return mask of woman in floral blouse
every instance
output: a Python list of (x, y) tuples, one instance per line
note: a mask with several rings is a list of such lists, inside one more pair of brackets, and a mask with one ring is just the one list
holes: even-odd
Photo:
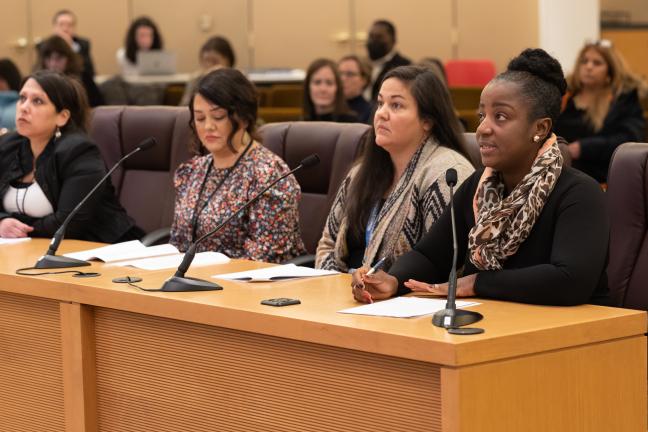
[[(205, 75), (198, 84), (189, 105), (191, 115), (190, 124), (196, 138), (191, 149), (198, 155), (178, 167), (175, 174), (176, 203), (170, 242), (184, 252), (192, 242), (213, 229), (277, 177), (289, 170), (286, 164), (277, 156), (258, 142), (254, 132), (257, 114), (257, 98), (255, 88), (237, 69), (220, 69)], [(271, 188), (258, 200), (214, 235), (201, 243), (198, 250), (218, 251), (230, 257), (273, 262), (280, 262), (306, 253), (300, 235), (298, 217), (299, 185), (292, 174)]]

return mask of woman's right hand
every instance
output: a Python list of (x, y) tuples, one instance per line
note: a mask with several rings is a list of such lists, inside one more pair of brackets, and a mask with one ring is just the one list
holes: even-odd
[(396, 294), (398, 286), (398, 280), (393, 276), (381, 270), (371, 275), (367, 275), (369, 268), (363, 267), (356, 270), (352, 276), (352, 291), (355, 299), (360, 302), (367, 303), (371, 303), (375, 300), (381, 300), (389, 298)]
[(6, 218), (1, 220), (0, 221), (0, 237), (5, 238), (21, 238), (26, 237), (29, 232), (33, 231), (33, 227), (25, 224), (14, 218)]

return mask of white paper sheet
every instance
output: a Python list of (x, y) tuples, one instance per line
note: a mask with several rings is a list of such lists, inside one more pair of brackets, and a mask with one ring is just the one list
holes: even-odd
[(173, 245), (167, 244), (146, 247), (138, 240), (116, 244), (89, 250), (65, 254), (65, 256), (78, 259), (87, 260), (97, 259), (106, 263), (110, 263), (123, 260), (130, 260), (154, 257), (165, 255), (177, 254), (180, 252)]
[(293, 264), (280, 265), (259, 269), (241, 272), (213, 275), (214, 278), (250, 282), (268, 282), (288, 279), (310, 277), (325, 276), (339, 273), (331, 270), (321, 270), (304, 267)]
[(6, 245), (20, 243), (28, 241), (32, 240), (31, 239), (31, 237), (24, 237), (22, 238), (0, 238), (0, 245)]
[[(113, 265), (120, 266), (130, 266), (146, 270), (157, 270), (173, 268), (177, 268), (182, 261), (184, 254), (176, 254), (157, 257), (133, 260), (114, 262)], [(202, 266), (228, 263), (230, 259), (222, 253), (212, 252), (202, 252), (196, 254), (192, 263), (191, 266)]]
[[(341, 313), (402, 318), (407, 318), (431, 314), (444, 309), (447, 301), (445, 298), (436, 299), (412, 297), (397, 297), (391, 299), (337, 311)], [(457, 308), (460, 308), (477, 305), (480, 303), (464, 301), (456, 301)]]
[(98, 259), (105, 262), (110, 262), (119, 260), (120, 255), (131, 254), (135, 251), (145, 250), (147, 248), (138, 240), (134, 240), (132, 241), (124, 242), (87, 250), (64, 254), (64, 256), (81, 260), (85, 260)]

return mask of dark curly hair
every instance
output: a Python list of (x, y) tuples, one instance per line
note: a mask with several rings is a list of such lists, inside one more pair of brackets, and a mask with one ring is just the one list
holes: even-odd
[(561, 65), (557, 60), (542, 49), (534, 49), (528, 48), (510, 61), (505, 72), (498, 75), (493, 81), (507, 81), (517, 83), (521, 89), (521, 94), (529, 106), (529, 120), (534, 120), (542, 118), (550, 118), (554, 125), (560, 113), (562, 96), (566, 93), (567, 85)]
[(135, 36), (136, 36), (136, 32), (139, 27), (150, 27), (153, 31), (153, 43), (150, 50), (159, 50), (163, 49), (163, 43), (161, 35), (155, 23), (149, 17), (140, 17), (132, 22), (127, 32), (125, 42), (125, 53), (126, 57), (131, 63), (136, 64), (137, 60), (136, 56), (138, 49)]
[(232, 152), (237, 153), (231, 139), (238, 130), (242, 122), (248, 123), (245, 129), (257, 142), (260, 138), (255, 133), (255, 128), (257, 117), (257, 91), (253, 84), (237, 69), (225, 68), (215, 70), (207, 74), (200, 79), (192, 95), (189, 103), (190, 115), (189, 125), (194, 134), (194, 141), (190, 145), (190, 150), (195, 154), (205, 154), (205, 150), (200, 141), (195, 128), (194, 99), (198, 93), (212, 104), (225, 109), (232, 126), (232, 130), (227, 140), (227, 144)]

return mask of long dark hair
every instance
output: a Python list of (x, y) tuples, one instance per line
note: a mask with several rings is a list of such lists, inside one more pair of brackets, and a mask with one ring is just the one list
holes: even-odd
[(337, 64), (329, 59), (321, 58), (312, 62), (308, 68), (304, 83), (304, 99), (303, 103), (304, 115), (304, 120), (313, 120), (316, 116), (315, 108), (310, 93), (310, 83), (314, 74), (321, 69), (327, 67), (331, 69), (335, 77), (336, 87), (336, 91), (334, 105), (334, 109), (332, 114), (334, 119), (341, 115), (350, 113), (350, 110), (346, 102), (343, 91), (343, 85), (337, 70)]
[(193, 101), (198, 93), (209, 102), (227, 111), (227, 115), (232, 126), (232, 130), (227, 139), (227, 144), (232, 152), (237, 152), (231, 140), (240, 126), (240, 121), (247, 123), (246, 130), (254, 140), (260, 141), (254, 132), (257, 118), (257, 92), (254, 86), (239, 70), (228, 68), (223, 68), (212, 71), (200, 79), (192, 95), (189, 103), (190, 117), (189, 125), (194, 134), (194, 140), (190, 144), (190, 150), (195, 154), (205, 154), (204, 149), (195, 128), (195, 121)]
[[(460, 124), (455, 114), (448, 90), (436, 75), (427, 68), (418, 66), (402, 66), (392, 70), (386, 74), (381, 84), (391, 78), (395, 78), (407, 86), (417, 104), (419, 119), (428, 121), (432, 126), (430, 134), (440, 145), (456, 151), (470, 160), (466, 150)], [(376, 135), (373, 127), (364, 134), (362, 150), (357, 163), (359, 167), (356, 175), (349, 186), (346, 209), (350, 233), (358, 239), (362, 237), (373, 204), (379, 201), (390, 186), (395, 172), (392, 160), (388, 152), (376, 144)]]
[(132, 22), (127, 32), (125, 41), (126, 57), (131, 63), (135, 64), (137, 60), (136, 56), (138, 49), (136, 41), (136, 32), (139, 27), (150, 27), (153, 31), (153, 43), (150, 50), (159, 50), (163, 49), (163, 43), (161, 35), (155, 23), (149, 17), (140, 17)]
[(9, 89), (15, 91), (19, 91), (21, 84), (22, 79), (20, 72), (15, 64), (9, 58), (4, 58), (0, 60), (0, 79), (6, 80)]
[(70, 117), (66, 125), (60, 128), (62, 133), (78, 131), (87, 133), (88, 128), (89, 108), (87, 96), (85, 90), (80, 82), (76, 79), (53, 71), (42, 70), (25, 77), (21, 85), (21, 89), (27, 80), (34, 79), (41, 87), (55, 107), (57, 114), (66, 108), (70, 113)]
[(205, 53), (211, 51), (216, 52), (220, 54), (227, 59), (229, 63), (229, 67), (234, 67), (236, 62), (236, 57), (233, 49), (229, 41), (225, 37), (219, 36), (213, 36), (208, 39), (202, 46), (200, 50), (200, 56)]
[(74, 52), (68, 43), (62, 38), (60, 36), (54, 35), (43, 41), (39, 47), (39, 65), (40, 69), (46, 69), (45, 60), (55, 53), (59, 54), (67, 59), (66, 65), (64, 73), (67, 75), (80, 75), (82, 71), (82, 60), (80, 56)]

